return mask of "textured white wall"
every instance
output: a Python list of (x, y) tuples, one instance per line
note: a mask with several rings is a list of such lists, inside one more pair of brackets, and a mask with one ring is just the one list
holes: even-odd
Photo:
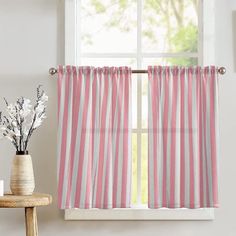
[[(236, 175), (235, 167), (236, 163), (236, 78), (233, 41), (233, 27), (232, 20), (233, 10), (236, 10), (236, 0), (216, 0), (216, 60), (218, 65), (223, 65), (227, 67), (227, 73), (220, 82), (220, 121), (221, 131), (220, 186), (220, 196), (221, 208), (216, 210), (216, 220), (209, 222), (194, 221), (190, 222), (160, 222), (134, 222), (130, 221), (110, 222), (63, 222), (63, 213), (56, 208), (56, 81), (48, 77), (48, 68), (63, 62), (63, 5), (61, 1), (53, 0), (0, 0), (0, 97), (4, 96), (12, 100), (21, 95), (32, 97), (35, 93), (35, 89), (38, 84), (42, 84), (50, 97), (47, 120), (31, 141), (30, 150), (33, 159), (37, 186), (36, 190), (53, 194), (55, 202), (52, 206), (38, 210), (40, 236), (55, 235), (59, 236), (86, 235), (106, 236), (110, 235), (139, 236), (143, 235), (184, 236), (223, 236), (236, 236), (235, 212), (236, 187), (235, 183)], [(0, 208), (0, 235), (24, 235), (24, 214), (22, 209), (10, 210)], [(8, 142), (0, 141), (0, 179), (4, 179), (7, 187), (9, 183), (9, 172), (14, 151)], [(1, 109), (4, 103), (0, 100)], [(236, 20), (234, 26), (236, 32)]]

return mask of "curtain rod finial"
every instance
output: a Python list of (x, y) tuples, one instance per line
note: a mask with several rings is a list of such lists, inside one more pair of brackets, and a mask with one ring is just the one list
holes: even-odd
[(224, 74), (226, 73), (226, 68), (224, 67), (220, 67), (218, 70), (219, 73), (223, 75)]
[(57, 73), (57, 69), (55, 68), (50, 68), (49, 70), (49, 74), (52, 75), (56, 74)]

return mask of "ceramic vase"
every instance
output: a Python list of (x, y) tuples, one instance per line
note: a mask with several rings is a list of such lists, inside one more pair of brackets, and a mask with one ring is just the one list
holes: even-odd
[(25, 152), (16, 152), (16, 154), (13, 159), (11, 171), (10, 184), (10, 188), (13, 195), (31, 195), (34, 191), (35, 185), (34, 174), (31, 156), (29, 155), (27, 151), (23, 151)]

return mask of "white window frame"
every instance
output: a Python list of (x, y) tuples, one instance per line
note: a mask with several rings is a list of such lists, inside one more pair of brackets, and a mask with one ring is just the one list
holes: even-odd
[[(141, 17), (137, 17), (137, 23), (138, 29), (137, 36), (137, 53), (86, 53), (82, 54), (82, 57), (93, 58), (112, 58), (116, 57), (125, 58), (136, 58), (137, 62), (137, 69), (143, 69), (141, 66), (142, 57), (148, 58), (163, 57), (161, 58), (174, 57), (197, 57), (200, 65), (210, 65), (215, 63), (215, 11), (214, 0), (199, 0), (199, 7), (201, 8), (199, 18), (199, 34), (198, 53), (142, 53), (141, 48)], [(190, 209), (151, 209), (137, 207), (139, 208), (123, 209), (66, 209), (64, 216), (65, 220), (214, 220), (214, 208)], [(65, 0), (65, 64), (69, 64), (76, 65), (80, 64), (78, 55), (80, 55), (80, 47), (78, 37), (80, 33), (80, 26), (77, 15), (80, 10), (80, 0)], [(147, 129), (143, 129), (141, 126), (142, 115), (142, 107), (137, 105), (137, 128), (132, 131), (137, 134), (137, 146), (139, 150), (137, 152), (138, 156), (137, 171), (137, 195), (138, 197), (137, 202), (141, 207), (141, 137), (142, 133), (147, 133)], [(137, 86), (137, 103), (142, 105), (142, 98), (141, 94), (142, 88), (141, 75), (138, 75)], [(141, 4), (142, 0), (137, 0), (137, 7), (138, 15), (141, 16), (142, 9)]]

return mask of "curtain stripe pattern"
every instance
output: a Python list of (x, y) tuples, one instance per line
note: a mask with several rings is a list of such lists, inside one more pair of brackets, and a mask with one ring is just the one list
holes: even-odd
[(99, 68), (89, 67), (59, 66), (58, 81), (58, 162), (58, 204), (60, 209), (75, 208), (125, 208), (130, 207), (131, 183), (132, 168), (131, 147), (131, 69), (127, 67), (107, 67)]
[(148, 171), (149, 187), (148, 202), (149, 208), (159, 208), (163, 207), (172, 208), (189, 208), (218, 207), (217, 182), (218, 134), (218, 80), (215, 67), (191, 67), (187, 68), (177, 67), (148, 66), (149, 90), (149, 117), (148, 136), (149, 144), (148, 157), (149, 167)]

